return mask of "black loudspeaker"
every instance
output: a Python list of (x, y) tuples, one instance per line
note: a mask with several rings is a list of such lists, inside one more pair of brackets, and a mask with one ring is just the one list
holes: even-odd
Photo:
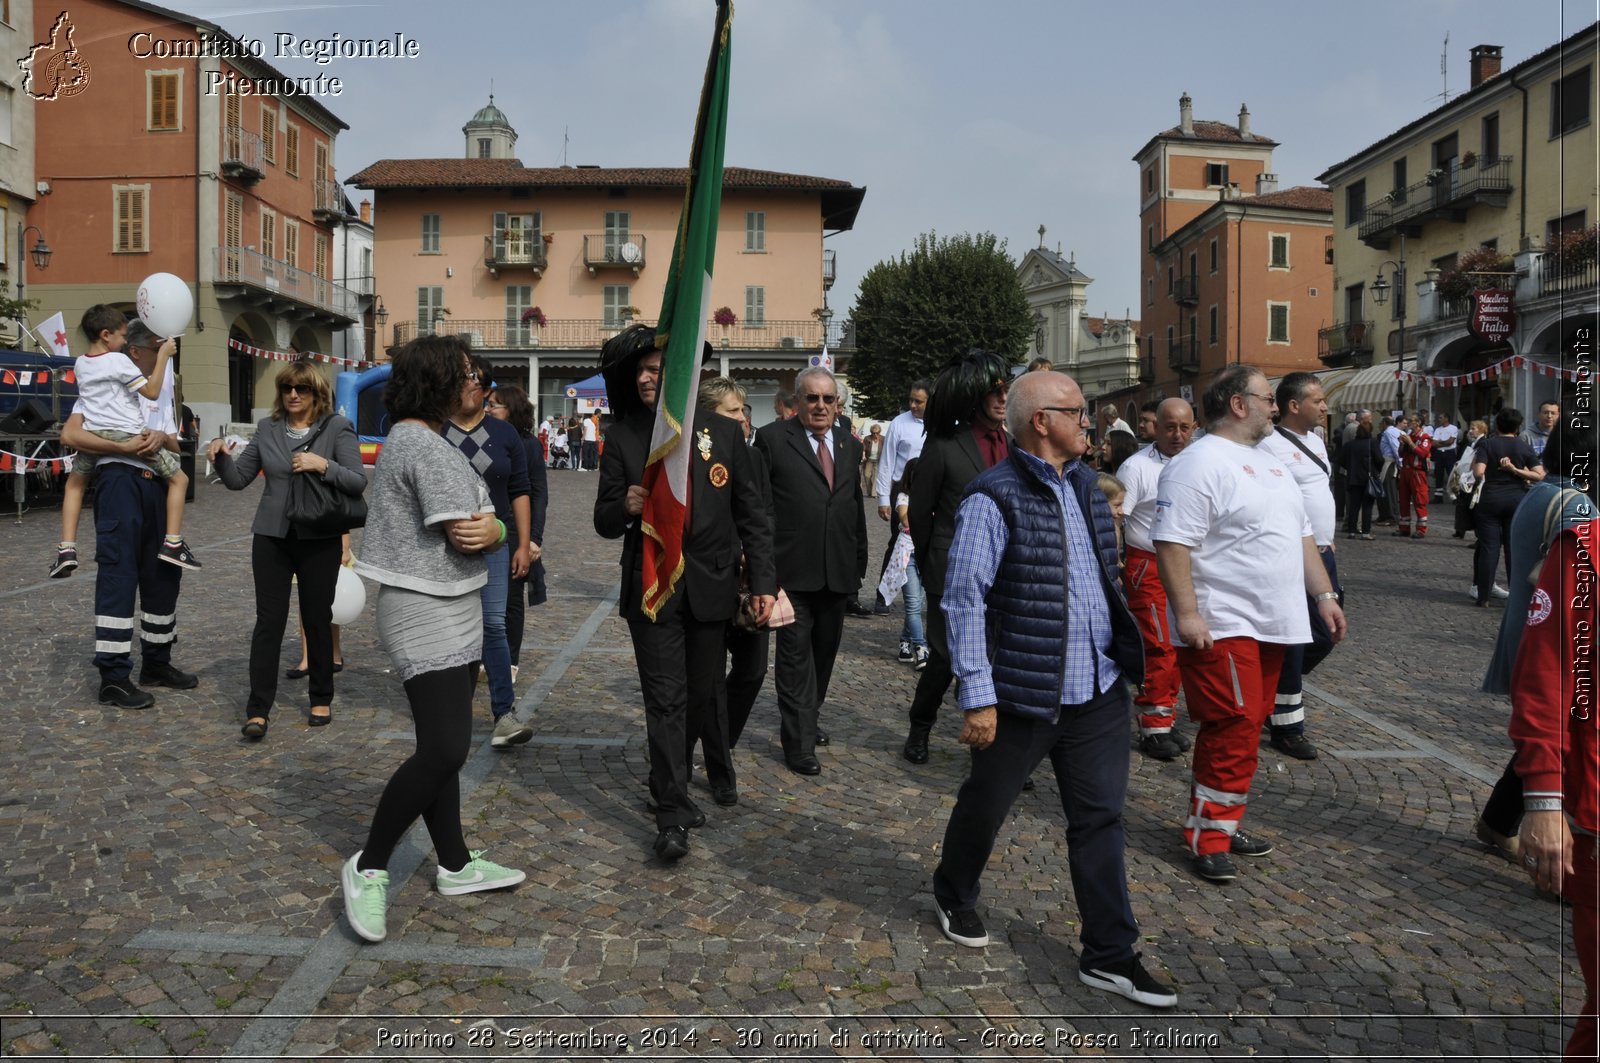
[(9, 435), (30, 435), (43, 433), (55, 422), (49, 406), (36, 397), (22, 399), (13, 411), (0, 420), (0, 434)]

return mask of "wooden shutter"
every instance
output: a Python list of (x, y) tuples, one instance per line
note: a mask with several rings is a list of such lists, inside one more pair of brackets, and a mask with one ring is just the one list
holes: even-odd
[(299, 268), (298, 251), (298, 242), (299, 226), (296, 222), (285, 220), (284, 227), (284, 259), (292, 268)]
[(263, 156), (265, 161), (276, 164), (277, 160), (276, 144), (277, 128), (277, 111), (269, 107), (263, 107), (261, 118), (261, 134), (263, 142)]
[(225, 212), (224, 253), (225, 257), (224, 268), (225, 279), (236, 279), (239, 271), (239, 250), (242, 244), (242, 198), (230, 192), (226, 195)]
[(300, 128), (292, 123), (286, 125), (285, 134), (286, 138), (285, 165), (286, 172), (293, 176), (299, 174)]
[(179, 129), (179, 75), (175, 73), (151, 74), (148, 80), (149, 111), (147, 128), (151, 131)]
[(316, 234), (314, 242), (314, 252), (313, 271), (318, 278), (327, 279), (329, 273), (328, 262), (329, 243), (327, 235), (319, 231)]
[(146, 250), (145, 220), (146, 216), (146, 190), (142, 188), (121, 187), (116, 190), (116, 251), (121, 252), (142, 252)]

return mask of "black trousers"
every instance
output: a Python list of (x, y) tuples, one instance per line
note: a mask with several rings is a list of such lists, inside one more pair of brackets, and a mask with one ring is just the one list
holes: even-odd
[(1501, 490), (1491, 494), (1486, 490), (1473, 510), (1474, 527), (1477, 537), (1474, 547), (1474, 581), (1477, 588), (1477, 600), (1480, 604), (1487, 602), (1491, 594), (1495, 576), (1503, 554), (1508, 580), (1511, 563), (1509, 535), (1512, 518), (1525, 492)]
[(1366, 480), (1360, 484), (1351, 486), (1346, 491), (1344, 530), (1348, 533), (1366, 534), (1371, 532), (1373, 509), (1375, 500), (1366, 492)]
[(467, 664), (423, 674), (403, 683), (413, 717), (416, 737), (416, 751), (393, 773), (380, 798), (358, 866), (359, 870), (385, 869), (397, 844), (419, 815), (424, 819), (440, 865), (449, 870), (462, 870), (471, 858), (464, 841), (460, 816), (459, 771), (468, 758), (472, 735), (472, 706), (473, 684)]
[(297, 584), (309, 674), (309, 706), (331, 705), (333, 690), (331, 613), (342, 552), (341, 537), (300, 539), (292, 528), (284, 538), (255, 534), (252, 549), (252, 566), (256, 595), (256, 621), (251, 641), (250, 690), (246, 707), (247, 716), (268, 717), (275, 699), (282, 645), (289, 611), (291, 580)]
[(1069, 866), (1080, 922), (1085, 966), (1131, 958), (1140, 934), (1130, 903), (1124, 857), (1125, 833), (1122, 816), (1129, 775), (1128, 716), (1132, 706), (1125, 684), (1118, 680), (1110, 689), (1082, 705), (1061, 705), (1056, 722), (998, 713), (995, 740), (987, 749), (973, 751), (970, 774), (960, 789), (944, 837), (942, 858), (933, 875), (934, 896), (947, 911), (974, 910), (980, 896), (980, 881), (999, 831), (1024, 783), (1047, 755), (1054, 769), (1066, 822)]
[(1509, 837), (1517, 835), (1524, 812), (1523, 795), (1523, 785), (1515, 770), (1514, 756), (1496, 783), (1480, 815), (1483, 822), (1496, 832)]
[[(725, 709), (719, 716), (718, 705), (726, 705), (723, 675), (726, 620), (702, 621), (692, 617), (680, 593), (656, 623), (642, 617), (627, 620), (634, 647), (646, 717), (647, 742), (650, 760), (649, 783), (658, 829), (690, 825), (697, 810), (688, 793), (688, 751), (691, 720), (702, 739), (720, 718), (725, 729)], [(715, 731), (707, 748), (708, 774), (714, 757), (724, 759), (731, 778), (731, 760), (726, 749), (725, 730), (719, 748)]]
[(753, 708), (753, 704), (765, 680), (770, 658), (772, 633), (766, 630), (748, 630), (729, 622), (725, 642), (728, 656), (728, 669), (726, 678), (727, 730), (729, 749), (736, 748)]
[(938, 711), (953, 680), (945, 619), (941, 606), (942, 597), (929, 593), (927, 597), (927, 611), (925, 631), (929, 655), (928, 663), (919, 675), (909, 713), (910, 727), (913, 732), (929, 733), (936, 722)]
[(792, 761), (814, 755), (820, 703), (825, 700), (842, 634), (847, 595), (828, 591), (799, 592), (788, 591), (796, 616), (794, 623), (778, 629), (776, 639), (775, 682), (780, 718), (780, 738), (786, 759)]
[(513, 665), (520, 665), (520, 653), (524, 636), (527, 598), (527, 576), (520, 578), (513, 578), (509, 581), (505, 624), (510, 660)]

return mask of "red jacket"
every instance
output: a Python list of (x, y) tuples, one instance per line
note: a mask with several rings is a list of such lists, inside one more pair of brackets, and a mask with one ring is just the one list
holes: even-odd
[(1552, 545), (1529, 607), (1529, 615), (1513, 671), (1511, 689), (1513, 711), (1508, 731), (1516, 747), (1516, 772), (1522, 778), (1525, 799), (1562, 797), (1564, 809), (1576, 826), (1592, 834), (1600, 832), (1600, 742), (1596, 647), (1597, 595), (1596, 549), (1600, 547), (1600, 518), (1563, 531)]
[(1432, 443), (1430, 436), (1421, 434), (1401, 437), (1410, 441), (1410, 447), (1402, 443), (1400, 447), (1402, 468), (1427, 470)]

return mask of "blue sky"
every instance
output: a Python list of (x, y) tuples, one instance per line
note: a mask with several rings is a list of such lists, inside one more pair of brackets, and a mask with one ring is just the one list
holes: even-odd
[[(1476, 44), (1499, 44), (1509, 68), (1597, 19), (1597, 0), (1348, 0), (1335, 6), (1288, 0), (1237, 0), (1229, 5), (1053, 0), (736, 0), (728, 164), (843, 178), (868, 190), (854, 231), (831, 238), (840, 266), (832, 303), (845, 310), (864, 271), (910, 246), (919, 232), (993, 231), (1019, 256), (1038, 243), (1038, 225), (1092, 277), (1090, 312), (1138, 313), (1137, 173), (1130, 157), (1154, 134), (1177, 124), (1179, 95), (1194, 97), (1196, 118), (1233, 122), (1241, 103), (1249, 104), (1253, 130), (1281, 142), (1273, 161), (1282, 186), (1313, 183), (1318, 173), (1427, 111), (1469, 86), (1468, 52)], [(276, 61), (287, 74), (330, 73), (344, 80), (343, 95), (322, 101), (352, 127), (336, 144), (340, 179), (381, 157), (459, 157), (463, 125), (491, 91), (519, 134), (516, 154), (529, 166), (590, 163), (605, 166), (684, 165), (713, 20), (711, 0), (459, 0), (454, 6), (416, 0), (371, 4), (266, 4), (220, 0), (182, 8), (242, 35), (271, 41), (274, 33), (376, 37), (403, 32), (418, 39), (422, 55), (410, 60)], [(1448, 82), (1439, 72), (1447, 33)]]

